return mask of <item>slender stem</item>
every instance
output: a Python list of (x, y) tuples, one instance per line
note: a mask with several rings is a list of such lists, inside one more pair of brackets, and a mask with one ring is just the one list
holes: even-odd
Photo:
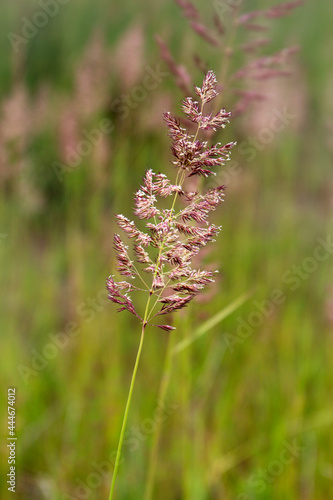
[(121, 451), (124, 438), (127, 420), (131, 401), (135, 382), (138, 367), (143, 345), (145, 329), (145, 323), (143, 323), (141, 335), (140, 342), (133, 371), (131, 382), (128, 396), (124, 415), (121, 430), (117, 452), (114, 470), (112, 480), (110, 493), (109, 500), (112, 500), (113, 496), (118, 469), (121, 455)]
[[(194, 437), (191, 431), (191, 412), (189, 411), (190, 407), (191, 373), (190, 369), (191, 363), (190, 349), (185, 349), (182, 353), (180, 363), (181, 375), (183, 382), (180, 386), (181, 390), (181, 404), (183, 412), (183, 418), (182, 437), (181, 435), (182, 443), (181, 449), (183, 457), (182, 461), (183, 465), (183, 493), (182, 498), (185, 500), (190, 500), (193, 496), (193, 478), (191, 473), (193, 461), (193, 457), (192, 438)], [(188, 322), (183, 325), (183, 341), (187, 340), (189, 332), (189, 327)]]
[[(122, 424), (117, 451), (115, 465), (111, 485), (109, 500), (112, 500), (115, 486), (115, 483), (119, 466), (123, 441), (131, 402), (137, 372), (143, 345), (145, 330), (148, 320), (151, 315), (156, 304), (155, 303), (150, 312), (148, 313), (152, 295), (154, 294), (153, 285), (154, 281), (157, 275), (159, 266), (165, 243), (166, 238), (164, 238), (159, 249), (156, 265), (150, 290), (136, 268), (135, 269), (138, 276), (149, 289), (149, 294), (146, 305), (142, 327), (140, 342), (133, 371), (129, 392)], [(155, 466), (151, 464), (152, 470), (149, 474), (148, 488), (152, 490), (154, 474), (155, 474)], [(161, 397), (164, 399), (168, 384), (169, 375), (166, 379), (163, 379), (161, 390)], [(169, 347), (166, 359), (166, 366), (169, 372), (171, 365), (172, 349)], [(160, 431), (159, 431), (154, 443), (153, 452), (156, 459)], [(175, 205), (178, 195), (177, 191), (174, 196), (169, 218), (171, 220)], [(200, 126), (198, 125), (196, 133), (192, 143), (194, 143), (198, 135)], [(181, 172), (181, 187), (185, 178), (185, 172)], [(176, 178), (176, 183), (178, 182), (179, 176), (179, 171)], [(148, 490), (147, 494), (151, 495)], [(203, 105), (201, 108), (201, 113), (202, 111)]]
[[(149, 463), (144, 498), (144, 500), (152, 500), (154, 481), (157, 466), (158, 450), (162, 426), (162, 422), (159, 418), (157, 422), (155, 431), (153, 437), (153, 441), (149, 459)], [(173, 333), (169, 333), (167, 350), (165, 358), (163, 373), (159, 390), (158, 399), (158, 404), (164, 403), (170, 380), (173, 358), (173, 348), (175, 336)]]

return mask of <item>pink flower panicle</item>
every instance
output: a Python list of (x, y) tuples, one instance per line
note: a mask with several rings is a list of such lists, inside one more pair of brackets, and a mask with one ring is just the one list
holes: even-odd
[[(145, 222), (145, 231), (140, 231), (135, 222), (122, 215), (116, 215), (118, 225), (133, 242), (131, 261), (128, 248), (117, 233), (114, 237), (114, 246), (116, 253), (117, 269), (120, 274), (127, 277), (131, 282), (124, 281), (116, 282), (111, 275), (106, 282), (110, 300), (119, 305), (118, 311), (127, 310), (136, 316), (145, 325), (157, 326), (167, 332), (175, 328), (169, 325), (155, 325), (150, 321), (155, 317), (171, 313), (184, 307), (209, 284), (214, 281), (215, 272), (192, 268), (193, 258), (199, 253), (201, 248), (214, 241), (221, 228), (208, 222), (209, 214), (215, 210), (223, 200), (225, 186), (218, 186), (203, 192), (185, 191), (186, 179), (195, 175), (207, 177), (215, 174), (214, 169), (223, 166), (229, 158), (230, 151), (235, 143), (231, 142), (222, 146), (220, 143), (209, 146), (207, 142), (198, 139), (199, 131), (222, 129), (229, 122), (230, 114), (223, 109), (214, 115), (204, 113), (204, 106), (218, 95), (216, 78), (213, 72), (209, 71), (204, 78), (202, 86), (194, 88), (201, 104), (187, 97), (183, 102), (182, 108), (188, 119), (197, 126), (196, 134), (192, 135), (185, 129), (181, 127), (179, 121), (166, 112), (164, 117), (172, 142), (171, 150), (174, 158), (173, 163), (177, 172), (175, 184), (171, 182), (166, 175), (147, 170), (141, 187), (134, 195), (134, 213), (137, 218)], [(137, 312), (128, 293), (145, 290), (149, 297), (155, 296), (151, 310), (143, 318)], [(172, 198), (170, 209), (163, 208), (158, 200)], [(182, 207), (176, 208), (176, 202), (180, 196), (182, 200)]]

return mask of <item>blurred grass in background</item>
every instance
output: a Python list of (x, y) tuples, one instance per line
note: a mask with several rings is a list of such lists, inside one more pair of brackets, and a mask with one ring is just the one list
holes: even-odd
[[(3, 2), (1, 20), (0, 222), (2, 350), (1, 377), (4, 396), (8, 385), (17, 387), (18, 472), (17, 499), (107, 498), (110, 478), (90, 475), (115, 451), (140, 329), (131, 317), (115, 313), (115, 308), (106, 301), (105, 279), (114, 269), (112, 236), (115, 229), (114, 212), (131, 216), (132, 196), (146, 167), (171, 173), (169, 147), (161, 115), (165, 108), (178, 112), (182, 96), (170, 75), (160, 77), (155, 88), (139, 99), (133, 99), (134, 88), (142, 86), (148, 71), (168, 71), (160, 59), (154, 36), (157, 32), (167, 41), (178, 62), (190, 66), (189, 54), (197, 50), (217, 73), (225, 63), (222, 56), (193, 34), (174, 3), (145, 1), (142, 5), (125, 0), (116, 5), (105, 1), (82, 0), (59, 6), (59, 12), (15, 53), (6, 34), (22, 32), (22, 17), (31, 20), (40, 7), (38, 2)], [(251, 158), (244, 152), (252, 136), (257, 138), (273, 110), (253, 107), (241, 118), (234, 119), (221, 139), (239, 141), (232, 155), (240, 174), (221, 177), (228, 185), (225, 202), (216, 217), (223, 227), (214, 252), (205, 259), (218, 264), (222, 275), (216, 294), (203, 304), (194, 304), (176, 318), (177, 342), (192, 334), (195, 328), (247, 290), (253, 294), (246, 304), (176, 356), (165, 410), (168, 416), (163, 424), (155, 497), (163, 500), (258, 499), (315, 500), (331, 498), (333, 489), (332, 323), (333, 319), (332, 254), (308, 271), (319, 237), (326, 241), (332, 230), (332, 89), (330, 5), (307, 3), (287, 18), (275, 21), (270, 50), (277, 50), (289, 44), (301, 45), (293, 77), (274, 84), (274, 109), (291, 111), (290, 123)], [(146, 422), (154, 416), (167, 335), (151, 330), (147, 338), (131, 411), (125, 462), (120, 469), (117, 499), (142, 499), (151, 435)], [(99, 130), (104, 122), (114, 126), (89, 153), (80, 156), (78, 167), (69, 167), (67, 152), (94, 131)], [(262, 315), (257, 328), (248, 323), (278, 288), (285, 300)], [(7, 417), (5, 397), (1, 398), (2, 436), (6, 435)], [(1, 447), (1, 478), (8, 473), (6, 446)], [(215, 11), (212, 4), (196, 3), (207, 19)], [(232, 99), (226, 91), (223, 106), (232, 110)], [(4, 480), (0, 487), (1, 498), (10, 497)], [(265, 2), (248, 2), (247, 9), (263, 6)], [(202, 75), (193, 70), (194, 83), (199, 85)], [(132, 96), (131, 105), (124, 106), (124, 94)], [(288, 464), (280, 459), (291, 446), (295, 453), (287, 452)], [(295, 273), (303, 274), (296, 287)]]

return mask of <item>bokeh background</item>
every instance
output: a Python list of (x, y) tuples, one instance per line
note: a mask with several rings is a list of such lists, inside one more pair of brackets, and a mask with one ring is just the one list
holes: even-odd
[[(217, 178), (227, 185), (225, 202), (213, 218), (223, 227), (216, 245), (204, 257), (205, 263), (220, 268), (220, 279), (205, 297), (174, 318), (176, 344), (201, 332), (202, 336), (174, 355), (164, 405), (154, 496), (160, 500), (282, 499), (325, 500), (333, 496), (333, 368), (332, 169), (333, 139), (332, 4), (325, 2), (308, 2), (282, 17), (272, 15), (252, 22), (268, 27), (264, 32), (231, 23), (241, 13), (274, 5), (264, 1), (231, 2), (238, 11), (220, 2), (194, 2), (215, 44), (197, 33), (178, 5), (171, 1), (117, 2), (82, 0), (43, 2), (1, 0), (0, 129), (1, 378), (1, 498), (13, 498), (7, 490), (7, 386), (17, 387), (17, 499), (108, 499), (112, 457), (116, 447), (139, 336), (139, 324), (126, 313), (118, 314), (106, 298), (105, 279), (115, 268), (112, 236), (115, 230), (115, 212), (131, 217), (132, 197), (147, 167), (173, 175), (168, 139), (161, 115), (164, 109), (180, 113), (179, 101), (185, 96), (178, 83), (200, 85), (205, 67), (214, 69), (224, 89), (220, 103), (229, 110), (239, 110), (218, 140), (238, 140), (230, 165)], [(149, 330), (140, 365), (117, 486), (117, 499), (128, 500), (143, 498), (162, 375), (168, 333)], [(299, 52), (278, 61), (291, 76), (232, 78), (236, 71), (260, 55), (269, 55), (298, 44)], [(165, 42), (179, 70), (178, 81), (161, 55), (156, 34)], [(220, 322), (216, 316), (244, 293), (251, 295)], [(256, 51), (248, 42), (268, 37)], [(234, 92), (236, 87), (253, 93), (247, 94)]]

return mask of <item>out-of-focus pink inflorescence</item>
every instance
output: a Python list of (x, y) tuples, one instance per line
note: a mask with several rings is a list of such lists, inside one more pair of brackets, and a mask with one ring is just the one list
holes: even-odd
[[(223, 165), (229, 158), (230, 150), (236, 144), (232, 142), (222, 146), (220, 143), (209, 146), (207, 142), (199, 139), (199, 132), (223, 128), (229, 120), (230, 114), (223, 109), (216, 114), (204, 114), (204, 106), (218, 95), (216, 78), (213, 72), (209, 71), (204, 78), (202, 87), (196, 87), (195, 92), (200, 99), (199, 103), (188, 97), (182, 102), (182, 108), (188, 119), (197, 125), (195, 136), (182, 127), (179, 121), (165, 111), (164, 118), (172, 141), (171, 150), (174, 158), (173, 163), (176, 169), (176, 179), (174, 184), (162, 173), (154, 173), (151, 169), (147, 170), (141, 187), (134, 195), (134, 213), (137, 218), (145, 222), (145, 231), (140, 230), (135, 223), (123, 215), (116, 215), (118, 224), (128, 237), (134, 240), (132, 261), (128, 248), (117, 233), (114, 237), (114, 247), (116, 251), (118, 272), (130, 281), (115, 281), (112, 275), (107, 280), (109, 299), (120, 306), (118, 311), (127, 310), (139, 318), (144, 327), (150, 323), (154, 317), (171, 313), (184, 307), (211, 282), (212, 284), (216, 272), (192, 268), (192, 261), (204, 246), (213, 241), (219, 232), (221, 227), (209, 223), (208, 217), (220, 204), (224, 195), (224, 186), (217, 186), (202, 193), (186, 191), (186, 179), (193, 176), (207, 177), (215, 174), (214, 169)], [(136, 291), (145, 291), (155, 301), (143, 316), (138, 313), (128, 293)], [(171, 207), (166, 209), (158, 200), (171, 197)], [(168, 325), (153, 325), (168, 331), (175, 329)], [(177, 197), (182, 197), (183, 204), (180, 208), (176, 208)]]
[[(207, 15), (203, 17), (191, 0), (173, 0), (178, 4), (192, 31), (211, 47), (208, 52), (203, 44), (203, 52), (200, 56), (197, 52), (186, 55), (186, 67), (177, 64), (164, 41), (159, 36), (157, 40), (162, 58), (165, 61), (178, 86), (187, 95), (191, 95), (188, 90), (187, 75), (193, 73), (189, 68), (188, 64), (193, 60), (198, 70), (205, 73), (208, 62), (205, 58), (212, 48), (217, 52), (216, 56), (222, 61), (222, 70), (225, 92), (234, 94), (233, 116), (244, 113), (249, 107), (251, 103), (264, 100), (266, 95), (257, 91), (258, 82), (265, 80), (272, 80), (293, 75), (291, 63), (297, 50), (296, 46), (287, 48), (268, 56), (271, 39), (269, 35), (270, 25), (280, 18), (286, 17), (303, 4), (303, 0), (295, 0), (247, 12), (242, 11), (248, 8), (247, 3), (241, 0), (236, 2), (213, 1), (212, 22), (207, 19)], [(262, 37), (263, 31), (266, 36)]]

